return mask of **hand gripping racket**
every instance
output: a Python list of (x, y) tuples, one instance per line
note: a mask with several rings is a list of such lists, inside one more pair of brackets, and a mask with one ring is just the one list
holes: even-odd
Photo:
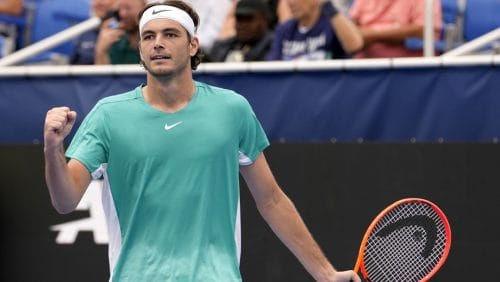
[(451, 231), (447, 218), (440, 208), (428, 200), (416, 198), (408, 198), (397, 201), (382, 211), (372, 222), (368, 228), (362, 240), (354, 270), (356, 272), (360, 271), (364, 278), (372, 282), (382, 281), (386, 282), (397, 281), (427, 281), (435, 274), (444, 263), (449, 253), (451, 242)]

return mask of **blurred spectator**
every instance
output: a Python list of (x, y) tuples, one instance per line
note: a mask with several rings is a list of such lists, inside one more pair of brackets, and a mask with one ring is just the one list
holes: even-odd
[[(269, 19), (269, 29), (272, 31), (278, 23), (282, 23), (292, 18), (290, 10), (287, 5), (285, 0), (260, 0), (268, 4), (270, 11), (271, 15)], [(235, 27), (236, 23), (235, 14), (235, 10), (238, 0), (232, 0), (230, 11), (227, 16), (217, 38), (218, 42), (220, 40), (229, 38), (235, 36), (236, 32)]]
[[(425, 18), (425, 0), (356, 0), (350, 10), (350, 15), (353, 20), (360, 28), (365, 44), (364, 49), (355, 56), (360, 58), (401, 57), (409, 57), (422, 56), (422, 51), (405, 49), (405, 39), (411, 37), (423, 37), (423, 33)], [(440, 0), (434, 0), (434, 26), (436, 41), (439, 37), (442, 19), (441, 6)]]
[(210, 51), (222, 28), (225, 20), (230, 10), (232, 4), (232, 0), (185, 0), (186, 2), (191, 4), (191, 6), (195, 7), (200, 19), (200, 24), (197, 33), (199, 37), (201, 47), (204, 52), (208, 52)]
[(278, 23), (282, 23), (292, 18), (292, 16), (289, 8), (286, 2), (286, 0), (268, 0), (266, 1), (271, 9), (271, 13), (272, 15), (270, 27), (272, 30)]
[(261, 0), (240, 0), (237, 4), (235, 11), (235, 17), (236, 21), (235, 25), (236, 35), (226, 39), (219, 40), (215, 42), (211, 51), (207, 55), (207, 61), (220, 62), (264, 61), (270, 48), (272, 40), (272, 33), (269, 28), (271, 17), (271, 13), (267, 4)]
[(361, 49), (363, 45), (363, 41), (360, 33), (356, 26), (344, 15), (338, 11), (330, 1), (310, 0), (286, 0), (292, 14), (293, 18), (278, 26), (275, 31), (272, 47), (268, 59), (271, 60), (319, 60), (341, 58), (347, 58), (353, 53)]
[(0, 3), (0, 14), (4, 15), (13, 16), (19, 16), (22, 14), (23, 10), (23, 0), (1, 0)]
[[(0, 21), (0, 57), (2, 57), (13, 52), (16, 48), (17, 32), (18, 27), (14, 23), (4, 22)], [(0, 15), (4, 16), (17, 17), (23, 15), (23, 0), (0, 0)]]
[[(230, 4), (229, 10), (224, 20), (215, 40), (216, 41), (229, 38), (235, 36), (236, 33), (235, 28), (235, 16), (234, 16), (236, 5), (238, 1), (239, 0), (230, 0), (231, 2), (231, 6)], [(205, 50), (206, 52), (212, 50)]]
[[(77, 40), (75, 44), (75, 48), (72, 55), (70, 59), (71, 64), (89, 65), (95, 63), (95, 47), (96, 43), (99, 33), (99, 28), (87, 32), (81, 35)], [(104, 20), (108, 18), (114, 9), (116, 9), (116, 0), (92, 0), (91, 5), (92, 15), (100, 18)]]
[(105, 20), (101, 26), (97, 40), (95, 50), (95, 64), (137, 64), (141, 61), (138, 49), (139, 34), (138, 29), (137, 15), (145, 6), (146, 2), (143, 0), (117, 0), (118, 11), (117, 18), (112, 18)]

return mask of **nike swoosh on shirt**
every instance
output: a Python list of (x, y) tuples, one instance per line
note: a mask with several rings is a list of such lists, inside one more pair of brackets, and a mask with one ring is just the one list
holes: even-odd
[(171, 11), (172, 10), (165, 9), (163, 10), (153, 10), (152, 15), (155, 15), (159, 13), (167, 11)]
[(182, 121), (180, 121), (171, 125), (168, 125), (168, 123), (165, 124), (164, 129), (168, 131), (169, 130), (173, 128), (182, 123)]

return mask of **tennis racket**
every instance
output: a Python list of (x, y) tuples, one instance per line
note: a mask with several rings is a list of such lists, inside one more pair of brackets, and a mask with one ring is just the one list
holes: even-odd
[(447, 218), (438, 206), (428, 200), (417, 198), (408, 198), (397, 201), (386, 208), (372, 221), (363, 238), (354, 269), (356, 273), (360, 270), (364, 279), (373, 282), (382, 281), (386, 282), (397, 281), (427, 281), (437, 272), (444, 263), (449, 253), (451, 245), (451, 230)]

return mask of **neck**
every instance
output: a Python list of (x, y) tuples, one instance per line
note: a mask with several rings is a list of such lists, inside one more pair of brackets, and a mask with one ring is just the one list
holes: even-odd
[(148, 74), (147, 81), (147, 85), (143, 89), (144, 98), (148, 104), (159, 110), (167, 112), (177, 112), (186, 106), (195, 94), (195, 85), (192, 76), (178, 77), (180, 76), (170, 77), (159, 77)]

